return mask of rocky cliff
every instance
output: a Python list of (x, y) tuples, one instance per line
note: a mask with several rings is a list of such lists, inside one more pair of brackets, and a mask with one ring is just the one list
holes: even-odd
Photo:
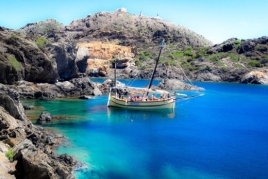
[(155, 61), (158, 55), (160, 42), (163, 38), (166, 43), (161, 55), (158, 68), (156, 74), (156, 78), (173, 78), (181, 80), (185, 80), (186, 76), (192, 80), (201, 81), (216, 81), (266, 83), (265, 80), (243, 80), (247, 74), (253, 71), (265, 71), (267, 68), (267, 37), (244, 40), (233, 38), (222, 43), (213, 45), (210, 41), (186, 28), (158, 18), (134, 15), (129, 13), (125, 10), (120, 9), (114, 12), (99, 12), (88, 16), (82, 19), (75, 20), (69, 25), (65, 27), (57, 21), (50, 19), (45, 21), (27, 24), (26, 26), (16, 31), (1, 28), (0, 64), (0, 82), (12, 84), (17, 81), (22, 80), (37, 82), (46, 82), (53, 83), (57, 80), (72, 80), (70, 79), (86, 76), (91, 76), (112, 77), (114, 66), (113, 60), (117, 58), (117, 73), (119, 78), (150, 78)]
[(47, 82), (51, 83), (55, 82), (58, 77), (55, 61), (47, 56), (47, 54), (40, 50), (36, 44), (21, 37), (14, 31), (6, 30), (0, 27), (0, 83), (8, 84), (12, 84), (15, 82), (23, 79), (28, 81), (39, 82)]
[[(81, 73), (86, 73), (92, 76), (110, 76), (112, 72), (110, 62), (112, 55), (120, 60), (118, 67), (125, 70), (118, 71), (122, 77), (134, 77), (137, 73), (137, 60), (147, 52), (151, 54), (149, 61), (153, 62), (153, 59), (158, 52), (159, 44), (163, 38), (175, 48), (182, 48), (188, 46), (194, 47), (211, 45), (210, 41), (184, 27), (173, 24), (159, 18), (154, 18), (143, 16), (138, 16), (119, 10), (112, 12), (100, 12), (90, 15), (85, 18), (76, 20), (66, 27), (54, 20), (50, 20), (35, 23), (31, 23), (22, 28), (18, 31), (28, 40), (37, 41), (39, 37), (44, 37), (49, 43), (45, 44), (45, 49), (49, 57), (54, 59), (57, 63), (57, 68), (60, 78), (68, 80), (74, 77), (78, 77)], [(89, 50), (89, 54), (83, 53), (85, 55), (81, 57), (81, 44), (84, 44)], [(108, 46), (101, 50), (98, 48), (101, 46)], [(120, 47), (120, 49), (108, 51), (110, 49)], [(121, 49), (130, 48), (126, 51)], [(85, 59), (90, 59), (85, 63)], [(82, 66), (87, 63), (86, 67)]]
[[(51, 178), (55, 179), (60, 178), (74, 178), (71, 172), (75, 162), (71, 157), (65, 154), (61, 155), (58, 155), (53, 152), (52, 148), (57, 145), (62, 138), (62, 136), (55, 134), (40, 127), (34, 126), (25, 115), (21, 104), (19, 100), (19, 96), (17, 92), (13, 90), (8, 90), (8, 93), (2, 92), (0, 94), (0, 159), (1, 172), (1, 177), (8, 178)], [(9, 163), (6, 159), (2, 157), (4, 154), (8, 156), (10, 161), (14, 163)]]

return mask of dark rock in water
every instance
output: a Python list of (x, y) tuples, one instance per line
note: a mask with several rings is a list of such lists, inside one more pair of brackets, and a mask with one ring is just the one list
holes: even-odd
[(175, 79), (166, 79), (162, 81), (158, 86), (160, 89), (171, 90), (203, 90), (205, 89), (195, 86), (191, 85)]
[(70, 156), (66, 154), (61, 154), (63, 155), (58, 156), (59, 161), (64, 164), (66, 165), (70, 165), (70, 166), (74, 165), (74, 159)]
[(38, 119), (37, 120), (38, 123), (51, 122), (52, 121), (52, 117), (50, 113), (43, 111), (40, 115)]
[(74, 171), (85, 171), (89, 169), (89, 167), (86, 163), (78, 162), (77, 163), (74, 168)]
[(79, 99), (92, 99), (94, 97), (90, 96), (85, 95), (81, 96), (80, 95)]
[(26, 104), (22, 104), (25, 111), (26, 110), (30, 110), (34, 109), (34, 106), (31, 106)]
[(46, 142), (48, 145), (52, 145), (56, 143), (56, 141), (54, 137), (52, 136), (48, 136)]

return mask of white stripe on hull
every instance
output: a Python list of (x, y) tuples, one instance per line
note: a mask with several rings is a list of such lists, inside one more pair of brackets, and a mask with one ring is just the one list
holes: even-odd
[(138, 101), (132, 102), (125, 100), (117, 99), (113, 96), (109, 95), (107, 106), (110, 107), (110, 106), (123, 108), (130, 109), (161, 109), (174, 108), (175, 106), (175, 100), (172, 98), (167, 99), (163, 100), (155, 101)]

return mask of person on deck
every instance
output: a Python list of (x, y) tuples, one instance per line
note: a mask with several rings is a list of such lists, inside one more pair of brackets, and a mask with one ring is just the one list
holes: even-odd
[(157, 99), (154, 95), (153, 93), (151, 96), (151, 99), (152, 101)]

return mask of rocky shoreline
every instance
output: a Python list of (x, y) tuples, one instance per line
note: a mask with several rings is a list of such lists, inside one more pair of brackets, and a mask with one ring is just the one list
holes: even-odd
[[(76, 163), (77, 163), (72, 157), (66, 154), (59, 155), (54, 152), (53, 149), (62, 143), (63, 136), (47, 130), (41, 127), (33, 125), (30, 120), (26, 116), (23, 107), (19, 99), (19, 94), (14, 90), (9, 90), (6, 92), (0, 92), (0, 157), (1, 158), (0, 163), (3, 170), (1, 170), (1, 175), (5, 178), (51, 178), (55, 179), (60, 178), (67, 178), (72, 179), (74, 177), (72, 172)], [(12, 163), (8, 162), (7, 158), (3, 157), (8, 151), (12, 151), (11, 157)]]

